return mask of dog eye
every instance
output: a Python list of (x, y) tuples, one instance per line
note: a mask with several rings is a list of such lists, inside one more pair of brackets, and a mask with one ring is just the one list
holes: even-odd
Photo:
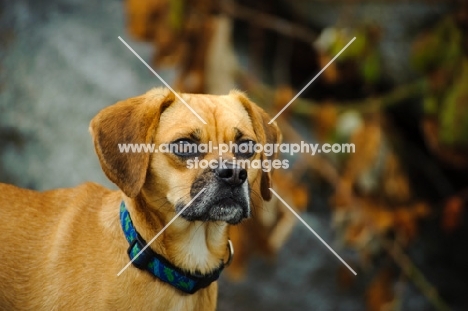
[(175, 141), (170, 144), (171, 152), (180, 157), (185, 158), (191, 157), (195, 157), (199, 155), (198, 149), (198, 145), (194, 142), (188, 139), (180, 139)]
[(252, 157), (255, 153), (255, 148), (256, 142), (255, 142), (251, 140), (246, 140), (238, 143), (236, 152), (235, 153), (236, 157), (247, 158), (248, 158)]

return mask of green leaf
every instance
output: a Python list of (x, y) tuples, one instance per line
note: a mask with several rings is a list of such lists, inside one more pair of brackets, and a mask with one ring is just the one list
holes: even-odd
[(424, 98), (423, 103), (423, 109), (425, 114), (430, 115), (434, 115), (438, 113), (439, 107), (439, 103), (438, 99), (434, 96), (428, 96)]
[(373, 50), (372, 52), (368, 54), (365, 58), (362, 66), (361, 69), (364, 80), (368, 83), (374, 83), (378, 81), (381, 73), (380, 60), (379, 54), (378, 54), (376, 50)]
[(462, 72), (448, 92), (443, 101), (440, 114), (439, 125), (439, 138), (441, 143), (454, 147), (459, 147), (468, 148), (468, 87), (468, 60), (464, 60), (462, 67)]
[(184, 21), (185, 16), (184, 15), (184, 0), (170, 0), (169, 2), (170, 6), (169, 17), (170, 25), (172, 29), (179, 30), (181, 29)]

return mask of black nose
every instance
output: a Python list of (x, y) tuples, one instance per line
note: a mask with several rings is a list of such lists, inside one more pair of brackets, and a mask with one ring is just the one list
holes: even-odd
[(222, 180), (233, 186), (238, 186), (244, 183), (247, 178), (247, 171), (239, 166), (232, 163), (228, 163), (224, 165), (220, 165), (215, 171), (216, 175)]

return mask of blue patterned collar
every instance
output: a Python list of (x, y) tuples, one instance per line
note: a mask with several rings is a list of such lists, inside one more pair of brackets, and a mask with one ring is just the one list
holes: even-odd
[[(192, 294), (200, 289), (208, 286), (213, 282), (217, 280), (225, 266), (229, 264), (232, 258), (233, 250), (231, 241), (228, 241), (229, 259), (226, 264), (222, 261), (217, 269), (206, 275), (189, 273), (175, 266), (162, 256), (156, 253), (149, 247), (144, 250), (133, 262), (134, 266), (142, 270), (146, 270), (160, 280), (169, 284), (185, 293)], [(133, 225), (130, 215), (123, 200), (120, 206), (120, 220), (125, 236), (130, 245), (127, 251), (131, 261), (147, 245), (146, 241), (142, 238)]]

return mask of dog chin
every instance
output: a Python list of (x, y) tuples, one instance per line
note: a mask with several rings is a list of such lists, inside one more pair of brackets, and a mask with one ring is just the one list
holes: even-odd
[(244, 212), (244, 208), (241, 207), (239, 203), (236, 202), (232, 199), (226, 199), (211, 207), (208, 212), (208, 221), (224, 221), (232, 225), (240, 223), (242, 219), (248, 217)]
[[(229, 224), (234, 225), (239, 223), (245, 218), (249, 217), (248, 207), (241, 204), (235, 200), (231, 198), (227, 198), (210, 205), (200, 206), (191, 206), (186, 209), (181, 215), (181, 217), (189, 221), (223, 221)], [(175, 209), (180, 211), (180, 206)]]

